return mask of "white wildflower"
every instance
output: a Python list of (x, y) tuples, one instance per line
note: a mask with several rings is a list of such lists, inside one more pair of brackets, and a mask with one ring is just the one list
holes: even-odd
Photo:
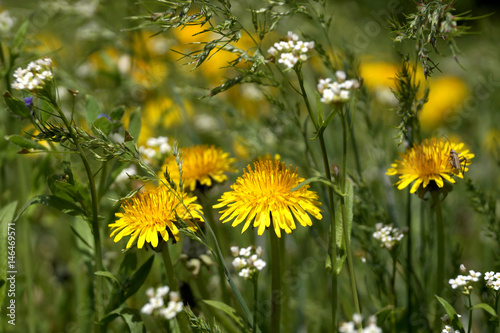
[(19, 67), (15, 71), (13, 75), (15, 78), (15, 82), (12, 83), (12, 88), (19, 90), (32, 91), (41, 89), (44, 87), (45, 83), (51, 80), (53, 76), (51, 69), (52, 65), (52, 60), (49, 58), (42, 58), (28, 64), (27, 68), (24, 69)]

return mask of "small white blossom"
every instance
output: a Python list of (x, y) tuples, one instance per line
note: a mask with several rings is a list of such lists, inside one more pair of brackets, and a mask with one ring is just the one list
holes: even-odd
[(239, 252), (239, 247), (235, 246), (232, 246), (230, 249), (231, 252), (233, 256), (236, 256), (234, 257), (238, 256)]
[(247, 263), (246, 259), (239, 257), (238, 257), (234, 259), (232, 263), (233, 267), (234, 267), (239, 270), (240, 269), (241, 269), (247, 265)]
[(244, 268), (240, 271), (239, 276), (240, 276), (244, 278), (249, 278), (250, 276), (250, 269), (248, 268)]
[(180, 296), (179, 292), (170, 292), (170, 293), (169, 297), (170, 301), (180, 302), (181, 299)]
[(491, 271), (485, 273), (484, 278), (486, 282), (486, 286), (491, 289), (493, 289), (497, 291), (500, 290), (500, 274), (499, 272), (495, 272)]
[(357, 325), (361, 325), (363, 320), (363, 316), (362, 315), (358, 313), (354, 313), (352, 317), (352, 321)]
[(155, 291), (153, 287), (151, 287), (146, 290), (146, 294), (149, 298), (153, 298), (155, 295)]
[(355, 333), (357, 332), (355, 326), (356, 325), (352, 322), (345, 322), (340, 325), (339, 330), (340, 333)]
[(239, 255), (245, 257), (249, 257), (251, 254), (251, 248), (241, 248), (240, 251)]
[(146, 303), (141, 309), (141, 312), (145, 314), (151, 315), (155, 309), (155, 307), (154, 305), (150, 303)]
[(8, 11), (6, 10), (5, 10), (0, 13), (0, 32), (4, 33), (4, 34), (8, 32), (14, 25), (16, 23), (16, 19), (12, 17)]
[(479, 276), (480, 278), (481, 274), (480, 272), (475, 272), (474, 270), (470, 270), (469, 273), (469, 277), (470, 277), (472, 281), (476, 282), (479, 281)]
[(261, 270), (266, 266), (266, 262), (261, 259), (259, 259), (254, 262), (254, 267), (258, 270), (260, 271)]
[(135, 165), (132, 165), (122, 170), (115, 180), (116, 183), (122, 183), (129, 179), (129, 176), (136, 175), (137, 173), (137, 171)]
[(162, 297), (158, 297), (156, 296), (152, 298), (151, 298), (149, 302), (151, 304), (155, 307), (153, 308), (159, 308), (163, 306), (164, 305), (164, 301)]
[(167, 295), (169, 293), (170, 289), (168, 286), (161, 286), (163, 287), (159, 287), (156, 291), (156, 297), (163, 297)]
[(335, 75), (337, 79), (338, 82), (342, 82), (346, 80), (347, 76), (345, 72), (340, 70), (336, 71)]
[(363, 329), (363, 333), (382, 333), (382, 329), (380, 328), (375, 324), (371, 324), (369, 325)]

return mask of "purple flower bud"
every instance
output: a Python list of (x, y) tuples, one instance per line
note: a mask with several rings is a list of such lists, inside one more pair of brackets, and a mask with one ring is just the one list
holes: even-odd
[(101, 118), (102, 117), (107, 118), (110, 122), (112, 121), (111, 117), (106, 114), (102, 113), (103, 114), (99, 114), (97, 117), (97, 119)]
[(25, 97), (24, 100), (26, 107), (31, 110), (33, 106), (33, 97)]

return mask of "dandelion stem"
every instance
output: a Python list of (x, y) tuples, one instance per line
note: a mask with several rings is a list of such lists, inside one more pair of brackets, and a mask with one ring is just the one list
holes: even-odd
[(436, 295), (441, 296), (443, 288), (444, 274), (445, 258), (445, 254), (444, 237), (445, 239), (444, 230), (444, 226), (442, 213), (441, 202), (438, 191), (433, 191), (433, 207), (435, 211), (436, 216), (437, 238), (437, 274), (436, 291)]
[[(170, 255), (169, 244), (167, 243), (163, 248), (161, 254), (165, 269), (166, 273), (167, 281), (169, 287), (171, 291), (175, 292), (179, 292), (179, 288), (177, 280), (174, 274), (174, 270)], [(184, 312), (177, 314), (177, 319), (181, 332), (192, 332), (189, 325), (188, 320)]]
[(408, 332), (411, 333), (413, 332), (413, 326), (411, 325), (412, 307), (412, 301), (411, 297), (412, 293), (411, 283), (412, 269), (412, 240), (411, 223), (412, 219), (411, 208), (411, 193), (408, 191), (408, 195), (406, 211), (407, 215), (406, 216), (408, 230), (407, 241), (407, 260), (406, 262), (408, 275), (407, 286), (407, 314)]
[[(280, 251), (280, 246), (278, 237), (272, 228), (269, 232), (270, 236), (272, 272), (271, 301), (272, 306), (271, 311), (271, 323), (270, 332), (280, 333), (281, 301), (281, 274)], [(272, 219), (271, 217), (271, 226), (273, 226)], [(254, 327), (257, 325), (254, 321)]]

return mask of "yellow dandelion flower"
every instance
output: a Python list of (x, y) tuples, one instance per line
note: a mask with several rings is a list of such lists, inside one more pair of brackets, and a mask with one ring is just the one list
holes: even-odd
[[(399, 175), (400, 181), (395, 184), (400, 190), (406, 187), (413, 182), (410, 193), (415, 193), (422, 183), (425, 189), (432, 181), (441, 189), (444, 185), (443, 179), (455, 184), (455, 181), (452, 176), (463, 178), (463, 173), (468, 170), (467, 166), (474, 155), (464, 148), (464, 143), (454, 143), (447, 140), (440, 140), (433, 138), (424, 140), (421, 144), (416, 144), (405, 153), (400, 155), (401, 159), (392, 164), (392, 168), (388, 168), (387, 175)], [(452, 149), (457, 153), (459, 160), (460, 166), (452, 164)]]
[[(231, 165), (237, 160), (229, 157), (229, 153), (224, 152), (221, 148), (216, 147), (212, 145), (199, 145), (197, 146), (182, 148), (180, 153), (182, 157), (182, 175), (184, 187), (193, 192), (197, 184), (208, 186), (212, 186), (212, 181), (221, 182), (227, 180), (226, 172), (230, 172), (235, 171)], [(166, 160), (161, 170), (167, 170), (171, 178), (174, 182), (178, 183), (180, 179), (179, 169), (176, 160), (176, 156), (169, 156)], [(159, 177), (164, 178), (163, 173)]]
[(309, 186), (305, 185), (295, 191), (290, 191), (305, 179), (298, 177), (297, 170), (293, 171), (291, 165), (288, 170), (283, 162), (267, 160), (254, 162), (254, 171), (249, 165), (242, 176), (231, 186), (232, 190), (223, 194), (219, 202), (214, 208), (228, 207), (221, 212), (221, 219), (223, 223), (233, 220), (232, 227), (236, 226), (245, 220), (242, 233), (248, 229), (253, 220), (253, 227), (258, 228), (258, 234), (262, 235), (266, 228), (272, 226), (277, 236), (281, 237), (282, 228), (288, 234), (296, 229), (295, 220), (303, 226), (311, 226), (312, 222), (308, 213), (320, 220), (322, 219), (321, 210), (317, 207), (321, 205), (316, 192), (308, 190)]
[(138, 249), (143, 247), (145, 243), (149, 243), (153, 248), (157, 247), (162, 238), (166, 242), (173, 236), (175, 242), (179, 240), (179, 228), (176, 226), (177, 216), (186, 222), (193, 231), (197, 229), (194, 220), (202, 220), (201, 215), (196, 211), (201, 211), (202, 207), (195, 203), (196, 197), (190, 197), (185, 193), (181, 193), (172, 190), (163, 185), (154, 189), (139, 193), (129, 200), (122, 204), (123, 213), (116, 213), (115, 215), (118, 219), (116, 222), (108, 225), (113, 230), (110, 237), (115, 236), (114, 242), (117, 242), (125, 236), (131, 236), (125, 248), (130, 248), (136, 240)]

